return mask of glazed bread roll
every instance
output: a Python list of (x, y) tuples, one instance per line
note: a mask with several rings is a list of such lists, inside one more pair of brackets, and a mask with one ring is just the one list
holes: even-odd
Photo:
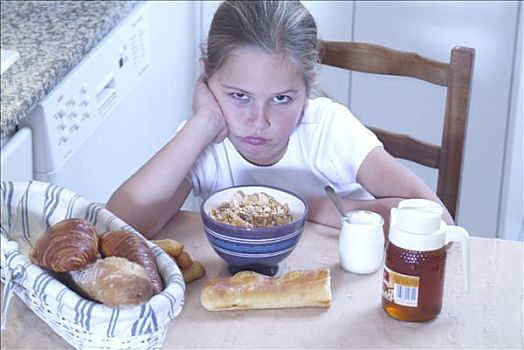
[(198, 261), (193, 261), (193, 262), (190, 267), (184, 268), (180, 268), (185, 283), (188, 284), (204, 276), (205, 274), (205, 269), (202, 263)]
[(179, 242), (173, 239), (162, 239), (160, 240), (151, 240), (151, 242), (157, 245), (169, 255), (173, 258), (175, 258), (181, 254), (184, 248), (184, 245), (183, 245)]
[(182, 273), (184, 280), (186, 284), (191, 283), (205, 275), (205, 269), (202, 263), (198, 261), (193, 261), (189, 253), (184, 250), (184, 245), (177, 241), (173, 239), (164, 239), (160, 240), (152, 240), (153, 244), (154, 243), (167, 253), (178, 265)]
[(125, 258), (142, 266), (146, 271), (153, 285), (153, 294), (157, 294), (163, 290), (163, 286), (156, 262), (151, 250), (144, 239), (133, 233), (125, 231), (111, 231), (104, 234), (100, 239), (100, 248), (101, 252), (104, 257), (116, 256)]
[(200, 298), (201, 303), (208, 311), (253, 309), (308, 307), (329, 307), (332, 301), (330, 269), (300, 270), (288, 272), (280, 277), (269, 277), (255, 272), (247, 271), (239, 272), (231, 277), (216, 278), (206, 282), (203, 287)]
[(94, 260), (98, 253), (98, 237), (95, 228), (91, 224), (84, 220), (79, 218), (72, 218), (63, 220), (52, 226), (39, 238), (34, 247), (29, 253), (29, 258), (32, 263), (46, 269), (56, 272), (65, 272), (77, 270), (85, 266)]
[(153, 294), (153, 287), (149, 277), (145, 269), (138, 264), (121, 257), (107, 257), (96, 261), (80, 270), (70, 272), (70, 276), (78, 288), (90, 298), (110, 307), (114, 307), (140, 304), (149, 300)]
[(193, 261), (191, 257), (186, 251), (182, 251), (175, 259), (175, 260), (180, 268), (181, 269), (186, 269), (192, 266), (193, 265)]

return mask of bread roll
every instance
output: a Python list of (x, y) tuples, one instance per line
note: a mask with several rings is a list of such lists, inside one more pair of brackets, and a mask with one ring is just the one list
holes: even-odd
[(160, 240), (154, 240), (150, 241), (157, 245), (163, 250), (176, 262), (180, 269), (182, 273), (184, 280), (186, 284), (190, 283), (204, 276), (205, 274), (205, 269), (202, 263), (198, 261), (193, 261), (189, 253), (184, 250), (184, 245), (177, 241), (173, 239), (164, 239)]
[(31, 262), (43, 268), (58, 272), (65, 272), (77, 270), (85, 266), (94, 260), (98, 253), (98, 237), (95, 228), (91, 224), (84, 220), (79, 218), (72, 218), (63, 220), (52, 226), (39, 238), (34, 247), (29, 254), (29, 258)]
[(180, 268), (181, 269), (185, 269), (190, 267), (193, 265), (193, 261), (189, 254), (185, 251), (182, 251), (175, 259), (175, 260)]
[(202, 289), (200, 299), (203, 306), (209, 311), (232, 310), (304, 307), (328, 307), (331, 303), (331, 278), (329, 269), (320, 269), (315, 271), (307, 270), (300, 270), (289, 272), (279, 277), (269, 277), (255, 272), (247, 271), (239, 272), (231, 277), (216, 278), (206, 282)]
[(163, 286), (156, 262), (151, 250), (144, 239), (133, 233), (125, 231), (111, 231), (104, 234), (100, 240), (100, 248), (101, 252), (104, 257), (115, 256), (125, 258), (142, 266), (146, 271), (153, 285), (153, 294), (157, 294), (163, 290)]
[(179, 242), (173, 239), (162, 239), (160, 240), (152, 240), (151, 242), (157, 245), (169, 255), (173, 258), (175, 258), (183, 252), (184, 246)]
[(202, 263), (198, 261), (193, 261), (191, 265), (192, 266), (190, 266), (186, 268), (181, 268), (181, 272), (183, 276), (184, 282), (187, 284), (191, 283), (196, 280), (204, 276), (205, 274), (205, 269)]
[(110, 307), (114, 307), (139, 304), (147, 301), (153, 296), (153, 287), (149, 277), (145, 269), (138, 264), (121, 257), (109, 257), (100, 259), (80, 270), (70, 272), (70, 275), (75, 284), (89, 297)]

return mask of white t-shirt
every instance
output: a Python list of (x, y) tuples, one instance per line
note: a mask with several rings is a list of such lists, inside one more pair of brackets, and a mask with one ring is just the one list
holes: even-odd
[(325, 98), (317, 98), (309, 101), (302, 120), (290, 137), (286, 153), (276, 164), (269, 166), (257, 166), (245, 160), (238, 152), (227, 138), (219, 144), (211, 144), (201, 155), (186, 178), (192, 183), (193, 194), (204, 198), (215, 191), (231, 186), (257, 184), (278, 187), (295, 192), (307, 200), (316, 197), (325, 196), (324, 186), (330, 183), (341, 196), (362, 199), (372, 199), (371, 195), (362, 189), (356, 182), (357, 173), (362, 162), (372, 149), (383, 146), (375, 135), (368, 129), (344, 106)]

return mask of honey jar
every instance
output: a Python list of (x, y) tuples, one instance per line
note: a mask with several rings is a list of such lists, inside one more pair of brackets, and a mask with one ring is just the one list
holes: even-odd
[(383, 276), (382, 305), (387, 314), (397, 319), (405, 321), (426, 321), (436, 318), (442, 309), (446, 262), (446, 244), (452, 241), (458, 241), (462, 247), (462, 257), (466, 289), (468, 289), (469, 265), (468, 259), (469, 253), (468, 241), (470, 236), (463, 227), (446, 225), (441, 219), (443, 209), (439, 204), (431, 201), (418, 199), (402, 200), (397, 208), (392, 208), (389, 238), (386, 248)]

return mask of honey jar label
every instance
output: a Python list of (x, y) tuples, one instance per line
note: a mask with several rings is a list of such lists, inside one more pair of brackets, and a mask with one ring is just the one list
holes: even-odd
[(418, 307), (419, 280), (419, 276), (411, 276), (398, 273), (390, 269), (386, 266), (384, 266), (383, 287), (383, 297), (389, 301), (396, 304), (411, 307)]

